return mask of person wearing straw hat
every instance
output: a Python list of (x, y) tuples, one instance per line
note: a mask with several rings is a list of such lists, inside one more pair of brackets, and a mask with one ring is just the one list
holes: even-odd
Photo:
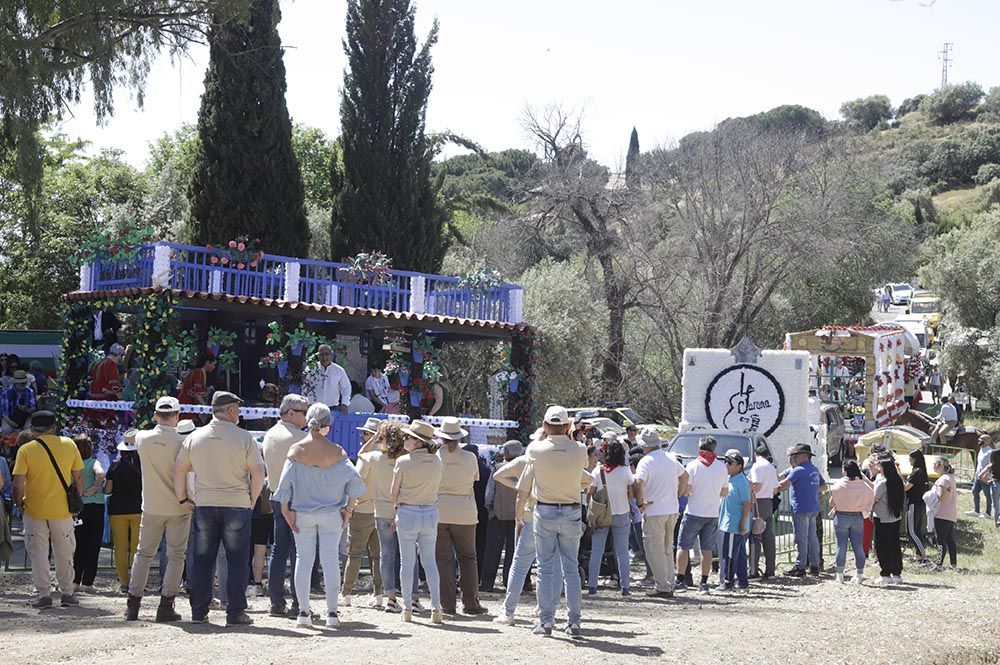
[(16, 369), (10, 377), (10, 385), (7, 389), (0, 391), (0, 415), (7, 430), (14, 431), (23, 429), (32, 413), (37, 410), (37, 400), (35, 392), (28, 384), (29, 380), (28, 374), (23, 369)]
[(139, 544), (139, 533), (142, 508), (142, 476), (136, 442), (137, 429), (127, 430), (118, 446), (119, 457), (110, 467), (106, 475), (105, 488), (115, 566), (121, 594), (129, 594), (129, 572)]
[(655, 430), (644, 428), (638, 440), (646, 453), (637, 464), (635, 476), (637, 503), (643, 514), (643, 537), (645, 553), (655, 581), (655, 589), (646, 594), (653, 597), (673, 597), (675, 571), (674, 550), (674, 533), (679, 514), (679, 497), (686, 494), (688, 474), (684, 466), (662, 448), (663, 442)]
[(406, 454), (396, 460), (390, 496), (396, 507), (396, 530), (399, 540), (401, 556), (401, 570), (400, 574), (403, 600), (402, 621), (411, 623), (413, 614), (412, 593), (418, 547), (431, 598), (432, 623), (442, 623), (443, 619), (439, 570), (435, 558), (439, 517), (438, 498), (444, 465), (436, 454), (436, 446), (433, 440), (435, 428), (427, 422), (417, 420), (402, 429)]
[[(539, 565), (538, 595), (539, 601), (539, 619), (532, 631), (534, 635), (547, 636), (552, 632), (559, 589), (565, 579), (568, 616), (566, 635), (579, 639), (582, 604), (581, 582), (578, 561), (580, 539), (582, 534), (581, 481), (586, 474), (588, 459), (586, 447), (569, 437), (571, 421), (564, 406), (552, 406), (547, 409), (543, 422), (545, 437), (529, 444), (526, 454), (528, 463), (519, 481), (518, 514), (531, 494), (536, 503), (533, 518), (535, 542)], [(562, 579), (555, 579), (555, 561), (559, 557), (562, 561)]]
[(154, 410), (155, 427), (139, 431), (135, 436), (135, 444), (139, 457), (142, 482), (142, 511), (139, 527), (138, 546), (130, 574), (125, 620), (137, 621), (151, 563), (161, 541), (165, 538), (167, 563), (165, 570), (161, 570), (162, 581), (160, 603), (156, 613), (156, 622), (177, 621), (181, 618), (174, 608), (175, 599), (179, 588), (190, 531), (191, 513), (175, 499), (173, 487), (173, 466), (185, 437), (177, 431), (180, 406), (179, 399), (165, 395), (157, 400)]
[[(272, 494), (276, 491), (290, 447), (305, 436), (306, 416), (309, 405), (309, 400), (300, 394), (289, 393), (282, 398), (279, 408), (279, 421), (265, 433), (261, 447), (267, 475), (267, 482)], [(288, 562), (290, 558), (294, 579), (295, 544), (292, 532), (280, 509), (280, 505), (272, 496), (270, 500), (274, 526), (273, 542), (268, 568), (268, 588), (271, 616), (287, 616), (294, 619), (298, 614), (298, 600), (292, 592), (292, 606), (289, 611), (285, 601), (286, 589), (284, 581)]]
[[(189, 567), (190, 595), (193, 622), (207, 623), (212, 590), (212, 567), (221, 545), (225, 551), (229, 573), (226, 586), (227, 606), (227, 626), (247, 625), (254, 623), (246, 613), (246, 582), (249, 575), (251, 532), (251, 510), (265, 484), (265, 471), (261, 451), (249, 432), (239, 427), (241, 398), (227, 391), (216, 391), (212, 398), (213, 418), (209, 423), (188, 436), (182, 445), (174, 469), (174, 491), (177, 502), (194, 509), (193, 554)], [(193, 498), (188, 495), (187, 474), (193, 470), (195, 476)]]
[[(478, 510), (474, 493), (474, 483), (480, 479), (478, 456), (460, 447), (461, 442), (469, 435), (456, 417), (446, 416), (441, 419), (440, 427), (434, 430), (434, 436), (445, 444), (436, 452), (443, 465), (443, 474), (438, 493), (439, 518), (436, 548), (437, 569), (445, 571), (454, 570), (457, 558), (464, 614), (477, 615), (486, 613), (478, 598), (479, 582), (476, 543), (476, 529), (478, 522)], [(456, 613), (457, 591), (454, 575), (441, 575), (441, 602), (444, 613), (451, 615)]]
[(373, 607), (382, 608), (383, 585), (380, 567), (380, 552), (378, 534), (376, 529), (374, 497), (375, 493), (375, 478), (371, 476), (371, 466), (361, 462), (361, 453), (369, 451), (368, 445), (376, 437), (379, 427), (383, 421), (378, 418), (368, 418), (363, 426), (356, 428), (360, 433), (363, 446), (359, 452), (356, 469), (366, 485), (366, 494), (353, 500), (353, 513), (348, 525), (348, 561), (345, 569), (341, 593), (340, 604), (344, 606), (351, 606), (351, 596), (359, 574), (363, 556), (367, 551), (373, 579)]

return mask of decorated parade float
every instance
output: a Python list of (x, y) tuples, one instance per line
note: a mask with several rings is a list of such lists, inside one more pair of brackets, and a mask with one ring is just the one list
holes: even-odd
[[(383, 368), (400, 400), (399, 413), (389, 416), (403, 420), (428, 416), (461, 415), (474, 443), (528, 435), (532, 417), (533, 364), (537, 350), (534, 330), (522, 322), (522, 288), (502, 283), (489, 270), (456, 277), (392, 270), (390, 259), (376, 252), (360, 254), (341, 264), (266, 254), (250, 239), (235, 239), (218, 246), (192, 246), (164, 243), (106, 243), (87, 252), (81, 264), (79, 289), (65, 295), (62, 395), (69, 423), (105, 431), (110, 440), (125, 426), (149, 424), (156, 397), (175, 393), (182, 375), (206, 357), (215, 359), (214, 383), (247, 399), (242, 416), (250, 429), (259, 429), (276, 416), (281, 396), (289, 392), (311, 393), (310, 381), (318, 366), (316, 347), (327, 344), (353, 381), (362, 386), (372, 367)], [(501, 345), (503, 360), (488, 385), (496, 405), (490, 418), (458, 413), (450, 399), (447, 366), (448, 345), (459, 341)], [(122, 391), (113, 395), (92, 392), (94, 369), (110, 346), (102, 328), (127, 348), (120, 363)], [(358, 444), (356, 428), (371, 414), (337, 413), (331, 437), (353, 452)], [(210, 407), (196, 403), (181, 406), (185, 413), (206, 414)], [(119, 328), (106, 331), (112, 319)]]
[(817, 329), (786, 334), (786, 349), (809, 352), (809, 388), (821, 403), (837, 406), (843, 416), (846, 443), (853, 444), (864, 433), (893, 424), (907, 410), (909, 401), (915, 393), (922, 373), (922, 358), (919, 344), (910, 333), (897, 326), (877, 325), (873, 326), (828, 326)]

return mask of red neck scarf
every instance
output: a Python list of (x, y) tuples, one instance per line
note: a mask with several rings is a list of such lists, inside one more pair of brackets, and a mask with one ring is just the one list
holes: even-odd
[(717, 456), (715, 452), (707, 450), (700, 450), (698, 457), (699, 461), (707, 467), (711, 466), (717, 458)]

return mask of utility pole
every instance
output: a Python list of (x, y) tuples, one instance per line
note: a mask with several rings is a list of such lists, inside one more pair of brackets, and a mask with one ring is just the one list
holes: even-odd
[(948, 83), (948, 71), (953, 62), (953, 58), (950, 56), (953, 45), (953, 43), (944, 43), (942, 51), (938, 52), (938, 56), (942, 63), (941, 82), (940, 86), (942, 89), (946, 87)]

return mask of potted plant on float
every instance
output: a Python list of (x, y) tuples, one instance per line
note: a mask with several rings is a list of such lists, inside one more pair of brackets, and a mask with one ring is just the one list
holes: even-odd
[(208, 329), (207, 338), (207, 345), (213, 356), (219, 358), (221, 349), (231, 347), (235, 341), (237, 336), (236, 333), (232, 332), (216, 327), (212, 327)]

